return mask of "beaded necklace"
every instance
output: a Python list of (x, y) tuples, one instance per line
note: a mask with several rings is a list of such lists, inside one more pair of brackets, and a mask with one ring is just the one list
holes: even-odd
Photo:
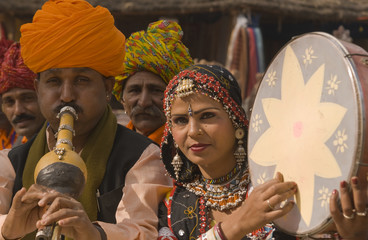
[[(206, 179), (202, 176), (199, 181), (199, 178), (193, 183), (184, 184), (187, 190), (194, 193), (198, 196), (200, 196), (199, 201), (200, 228), (199, 230), (200, 234), (205, 234), (207, 226), (211, 225), (212, 220), (209, 215), (210, 209), (215, 209), (221, 211), (223, 211), (235, 208), (241, 204), (246, 196), (248, 188), (248, 184), (250, 183), (249, 169), (238, 168), (238, 164), (233, 170), (223, 177), (216, 179)], [(273, 224), (266, 224), (265, 226), (246, 235), (250, 240), (263, 240), (267, 236), (271, 236), (275, 229), (274, 230)], [(207, 207), (207, 215), (205, 210)]]
[(228, 181), (233, 179), (235, 175), (237, 175), (240, 171), (241, 170), (237, 164), (236, 167), (234, 169), (224, 176), (216, 179), (207, 179), (202, 176), (202, 179), (205, 184), (224, 184), (228, 182)]
[(184, 184), (184, 186), (188, 191), (192, 192), (198, 196), (202, 196), (206, 202), (206, 206), (219, 211), (224, 211), (232, 209), (240, 205), (245, 198), (248, 189), (248, 185), (250, 181), (249, 170), (248, 168), (244, 169), (236, 166), (232, 171), (223, 177), (216, 179), (206, 179), (203, 177), (198, 178), (193, 182)]

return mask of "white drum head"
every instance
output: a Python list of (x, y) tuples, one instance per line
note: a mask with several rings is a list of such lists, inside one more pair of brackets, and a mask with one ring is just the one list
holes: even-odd
[(284, 176), (285, 181), (295, 181), (298, 185), (298, 193), (295, 199), (296, 205), (290, 213), (274, 222), (280, 229), (292, 235), (301, 236), (309, 235), (319, 232), (327, 226), (331, 219), (329, 209), (329, 199), (333, 189), (339, 189), (339, 183), (343, 180), (347, 181), (357, 173), (357, 163), (361, 157), (363, 140), (364, 124), (363, 101), (361, 88), (352, 58), (346, 57), (349, 53), (342, 43), (329, 34), (316, 32), (303, 35), (292, 40), (277, 54), (266, 71), (258, 90), (250, 118), (248, 146), (249, 162), (252, 181), (255, 186), (261, 184), (270, 179), (274, 178), (276, 172), (281, 172)]

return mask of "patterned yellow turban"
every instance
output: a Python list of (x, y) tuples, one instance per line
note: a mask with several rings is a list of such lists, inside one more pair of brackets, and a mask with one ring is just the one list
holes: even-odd
[(124, 70), (119, 76), (115, 77), (116, 80), (113, 92), (118, 99), (121, 99), (125, 80), (138, 71), (149, 71), (160, 76), (166, 84), (179, 72), (193, 64), (193, 61), (186, 46), (181, 41), (183, 34), (183, 32), (179, 24), (173, 21), (165, 20), (161, 20), (148, 25), (147, 31), (141, 31), (133, 33), (126, 41), (126, 54), (124, 64)]
[(105, 76), (115, 76), (119, 74), (123, 71), (123, 64), (125, 51), (124, 47), (125, 37), (114, 25), (114, 18), (107, 9), (100, 6), (94, 7), (84, 0), (49, 0), (43, 6), (41, 10), (38, 10), (34, 16), (32, 23), (22, 25), (21, 30), (21, 53), (25, 63), (33, 72), (38, 73), (53, 68), (84, 67), (88, 67), (97, 71)]

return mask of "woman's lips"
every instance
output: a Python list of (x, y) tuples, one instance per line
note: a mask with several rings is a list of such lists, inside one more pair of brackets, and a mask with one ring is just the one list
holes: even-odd
[(190, 149), (194, 152), (200, 152), (206, 149), (209, 145), (210, 144), (195, 144), (191, 145)]

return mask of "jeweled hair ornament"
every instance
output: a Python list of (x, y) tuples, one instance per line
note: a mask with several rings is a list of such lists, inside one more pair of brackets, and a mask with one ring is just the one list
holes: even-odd
[(182, 79), (179, 84), (177, 88), (176, 89), (176, 93), (178, 97), (184, 97), (189, 95), (193, 93), (194, 87), (193, 80), (191, 79)]

